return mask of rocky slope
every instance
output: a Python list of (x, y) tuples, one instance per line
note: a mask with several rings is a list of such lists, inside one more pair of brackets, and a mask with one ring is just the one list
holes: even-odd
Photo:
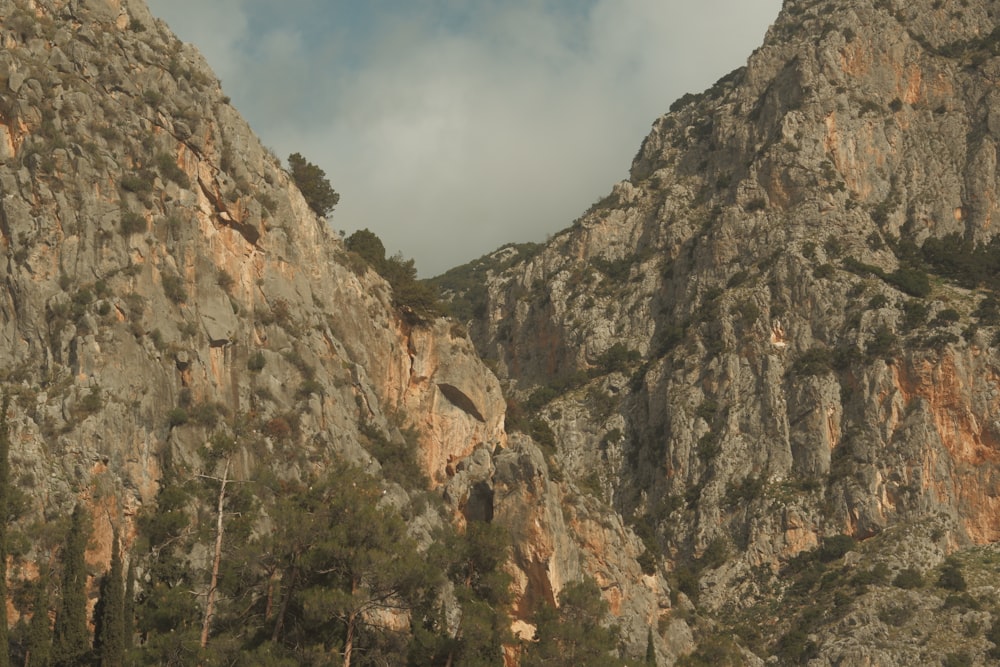
[[(644, 575), (636, 559), (643, 545), (611, 508), (558, 483), (535, 441), (505, 432), (505, 401), (497, 378), (483, 365), (463, 327), (398, 308), (390, 287), (317, 218), (278, 160), (251, 132), (195, 48), (183, 44), (137, 0), (2, 0), (0, 9), (0, 236), (0, 378), (11, 396), (12, 468), (24, 501), (17, 527), (31, 538), (17, 549), (10, 578), (14, 591), (23, 591), (58, 549), (64, 520), (78, 501), (90, 509), (92, 537), (88, 553), (93, 587), (108, 565), (114, 529), (122, 529), (125, 552), (137, 560), (138, 517), (155, 512), (164, 481), (223, 474), (209, 451), (220, 434), (237, 443), (228, 475), (242, 481), (262, 468), (295, 480), (342, 458), (380, 477), (386, 447), (411, 451), (459, 531), (468, 521), (492, 521), (506, 527), (514, 545), (508, 566), (515, 594), (510, 616), (520, 637), (532, 637), (531, 615), (541, 606), (553, 604), (564, 584), (588, 573), (601, 583), (630, 655), (646, 651), (648, 629), (670, 605), (663, 573)], [(434, 507), (423, 502), (418, 480), (385, 473), (383, 503), (407, 510), (412, 534), (429, 547), (442, 520)], [(187, 555), (190, 566), (208, 571), (209, 552), (201, 547)], [(688, 625), (678, 620), (669, 635), (688, 641)], [(29, 607), (15, 593), (12, 622)], [(679, 648), (657, 639), (659, 653), (672, 656)], [(511, 645), (506, 661), (516, 663), (517, 650)]]
[[(514, 546), (507, 568), (514, 581), (513, 622), (521, 637), (530, 638), (532, 614), (585, 574), (597, 582), (619, 626), (624, 655), (642, 657), (649, 637), (659, 663), (965, 664), (990, 660), (1000, 629), (993, 605), (1000, 427), (998, 257), (992, 222), (997, 210), (995, 79), (1000, 72), (998, 16), (989, 1), (790, 0), (749, 63), (703, 94), (687, 96), (655, 124), (634, 162), (630, 178), (544, 247), (507, 247), (480, 262), (459, 293), (474, 315), (466, 327), (399, 308), (389, 286), (330, 231), (232, 107), (198, 53), (176, 40), (139, 0), (0, 0), (0, 236), (0, 369), (12, 398), (12, 465), (25, 505), (17, 526), (34, 537), (17, 548), (10, 576), (16, 592), (57, 547), (61, 533), (42, 527), (84, 500), (93, 519), (92, 574), (107, 568), (113, 527), (123, 527), (129, 552), (141, 513), (155, 508), (166, 478), (207, 473), (206, 445), (220, 432), (236, 441), (231, 474), (242, 481), (262, 467), (293, 480), (342, 457), (382, 477), (383, 503), (406, 510), (410, 532), (429, 548), (444, 517), (459, 526), (485, 520), (504, 527)], [(422, 501), (424, 490), (392, 473), (386, 445), (414, 453), (444, 513)], [(204, 548), (189, 555), (192, 566), (207, 566)]]
[[(565, 475), (563, 487), (612, 505), (643, 539), (647, 571), (670, 571), (674, 582), (723, 626), (699, 625), (706, 642), (731, 632), (732, 611), (790, 599), (788, 566), (796, 555), (822, 552), (824, 541), (843, 534), (876, 546), (884, 533), (935, 524), (903, 541), (889, 568), (931, 571), (953, 550), (994, 543), (1000, 536), (1000, 398), (995, 283), (992, 270), (972, 269), (982, 259), (995, 267), (999, 107), (994, 83), (1000, 71), (1000, 15), (989, 1), (790, 0), (749, 62), (703, 94), (686, 96), (656, 122), (633, 162), (630, 178), (542, 248), (508, 247), (439, 279), (475, 317), (470, 327), (479, 351), (519, 400), (522, 429), (551, 444), (550, 463)], [(865, 623), (825, 612), (809, 617), (810, 651), (785, 651), (779, 639), (803, 629), (774, 610), (774, 627), (753, 647), (760, 657), (815, 664), (915, 664), (912, 647), (864, 635)], [(940, 627), (926, 617), (912, 633), (922, 637), (920, 664), (949, 659), (955, 644), (935, 641)], [(979, 664), (992, 644), (969, 640), (966, 659)], [(989, 579), (977, 600), (994, 595), (996, 582)], [(926, 587), (922, 606), (938, 609)], [(662, 620), (682, 616), (683, 606), (664, 613)]]
[[(617, 616), (626, 597), (629, 641), (637, 654), (645, 648), (647, 625), (665, 598), (663, 578), (642, 577), (634, 559), (641, 545), (608, 508), (580, 499), (565, 506), (536, 445), (526, 438), (506, 438), (505, 403), (496, 377), (482, 364), (463, 329), (444, 319), (425, 321), (396, 309), (387, 283), (348, 252), (323, 220), (317, 219), (274, 155), (264, 148), (232, 106), (198, 52), (177, 40), (139, 0), (0, 1), (0, 234), (0, 363), (4, 385), (13, 396), (11, 463), (26, 504), (20, 526), (67, 516), (76, 501), (86, 502), (95, 524), (89, 557), (95, 575), (107, 568), (113, 527), (123, 527), (127, 552), (135, 535), (137, 514), (154, 506), (163, 476), (199, 472), (205, 443), (220, 430), (238, 439), (233, 475), (243, 478), (262, 463), (293, 478), (338, 456), (380, 474), (374, 441), (416, 448), (418, 462), (460, 527), (467, 520), (501, 520), (518, 539), (512, 562), (520, 627), (538, 604), (553, 601), (563, 583), (592, 570), (615, 590)], [(15, 559), (14, 583), (33, 579), (36, 562), (57, 544), (60, 535), (38, 536)], [(387, 483), (387, 502), (406, 507), (414, 490)], [(429, 541), (434, 520), (431, 511), (412, 521), (412, 531)]]

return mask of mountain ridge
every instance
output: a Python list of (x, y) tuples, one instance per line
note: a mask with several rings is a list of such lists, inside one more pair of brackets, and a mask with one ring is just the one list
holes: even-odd
[[(139, 0), (1, 2), (0, 107), (1, 358), (11, 405), (11, 461), (23, 508), (13, 526), (23, 536), (11, 561), (12, 621), (29, 618), (42, 564), (60, 570), (60, 518), (82, 505), (94, 538), (87, 555), (91, 590), (109, 564), (116, 530), (128, 562), (138, 567), (140, 660), (183, 665), (202, 656), (324, 664), (330, 660), (441, 663), (532, 665), (583, 640), (605, 638), (594, 659), (670, 664), (900, 664), (987, 661), (997, 645), (994, 575), (1000, 401), (992, 221), (997, 209), (995, 94), (997, 16), (988, 2), (790, 1), (748, 63), (702, 94), (685, 96), (654, 124), (624, 182), (546, 244), (505, 246), (468, 272), (440, 281), (470, 321), (414, 317), (365, 256), (348, 251), (231, 106), (201, 56), (175, 39)], [(438, 577), (390, 589), (397, 611), (322, 615), (352, 597), (325, 578), (350, 540), (294, 543), (296, 525), (338, 526), (323, 510), (300, 515), (299, 507), (342, 507), (344, 525), (381, 529), (408, 552), (394, 555), (419, 579), (416, 559), (440, 564)], [(214, 630), (206, 609), (212, 582), (222, 581)], [(386, 583), (372, 570), (349, 593)], [(237, 540), (222, 541), (227, 501)], [(384, 542), (369, 552), (374, 562), (393, 553)], [(298, 568), (303, 553), (323, 566)], [(470, 554), (451, 564), (440, 552)], [(27, 647), (23, 622), (14, 648)], [(351, 497), (342, 474), (357, 476)]]

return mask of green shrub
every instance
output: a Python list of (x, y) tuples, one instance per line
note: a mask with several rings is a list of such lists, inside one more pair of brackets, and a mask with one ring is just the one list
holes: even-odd
[(529, 427), (529, 434), (537, 444), (550, 453), (554, 452), (556, 447), (556, 441), (554, 432), (545, 420), (538, 418), (531, 421)]
[(934, 320), (934, 324), (939, 326), (951, 324), (958, 322), (961, 318), (960, 313), (953, 308), (947, 308), (938, 312)]
[(536, 412), (554, 399), (559, 396), (560, 392), (558, 388), (553, 386), (543, 386), (533, 391), (525, 402), (524, 409), (530, 412)]
[(794, 375), (802, 377), (816, 376), (825, 374), (831, 371), (833, 367), (833, 354), (828, 348), (822, 347), (814, 347), (804, 352), (793, 362), (791, 370)]
[(961, 569), (961, 565), (954, 557), (949, 557), (942, 566), (942, 570), (937, 582), (939, 587), (949, 590), (961, 592), (966, 590), (967, 584)]
[(362, 258), (373, 268), (379, 272), (386, 258), (386, 250), (380, 238), (375, 234), (366, 228), (361, 230), (356, 231), (346, 238), (344, 243), (347, 250), (356, 253)]
[(929, 307), (922, 301), (913, 299), (906, 301), (903, 305), (904, 316), (903, 325), (905, 329), (910, 330), (917, 328), (925, 323), (929, 312)]
[(656, 573), (658, 565), (658, 560), (655, 554), (650, 549), (646, 548), (637, 558), (636, 561), (640, 566), (642, 572), (646, 575), (650, 576)]
[(863, 588), (870, 585), (882, 585), (886, 584), (889, 578), (889, 568), (885, 563), (879, 562), (870, 569), (857, 572), (851, 579), (851, 583), (860, 588)]
[(708, 569), (714, 569), (719, 567), (727, 561), (730, 555), (730, 551), (728, 542), (724, 536), (715, 536), (708, 544), (698, 561), (699, 568)]
[(697, 456), (706, 465), (721, 453), (721, 444), (718, 436), (713, 432), (708, 432), (699, 438), (697, 445)]
[(195, 405), (189, 412), (189, 418), (197, 424), (211, 429), (217, 425), (220, 415), (224, 414), (225, 410), (224, 406), (218, 403), (205, 402)]
[(816, 551), (816, 555), (820, 562), (827, 563), (837, 560), (856, 547), (856, 541), (852, 536), (841, 534), (824, 538)]
[(927, 273), (919, 269), (908, 267), (902, 267), (887, 276), (888, 282), (902, 291), (912, 296), (922, 298), (928, 296), (931, 291), (931, 285)]
[(718, 410), (718, 404), (714, 399), (705, 398), (696, 410), (695, 415), (710, 424), (712, 423)]
[(942, 661), (942, 667), (971, 667), (975, 664), (967, 651), (947, 653)]
[(160, 173), (168, 179), (176, 183), (186, 189), (190, 187), (190, 180), (187, 174), (177, 163), (175, 158), (167, 153), (159, 153), (156, 158), (156, 163)]
[(813, 641), (809, 639), (807, 630), (800, 626), (793, 628), (779, 640), (777, 648), (777, 655), (784, 660), (783, 664), (804, 664), (817, 654), (818, 647)]
[(404, 432), (404, 438), (393, 441), (389, 440), (376, 429), (372, 427), (366, 427), (362, 430), (368, 441), (368, 450), (379, 462), (382, 467), (382, 471), (386, 478), (408, 489), (426, 489), (429, 483), (418, 462), (416, 454), (419, 450), (416, 433), (409, 431)]
[(884, 623), (891, 626), (899, 627), (907, 623), (915, 615), (915, 609), (911, 606), (900, 604), (898, 605), (891, 605), (880, 610), (878, 614), (880, 620)]
[(896, 353), (898, 340), (896, 335), (885, 325), (881, 325), (874, 333), (873, 337), (868, 342), (865, 349), (869, 359), (880, 358), (890, 359)]
[(167, 424), (169, 428), (183, 425), (187, 423), (189, 419), (189, 416), (187, 410), (181, 407), (176, 407), (169, 412), (167, 416)]
[(315, 379), (308, 378), (303, 380), (296, 392), (296, 398), (301, 399), (305, 399), (314, 394), (319, 395), (323, 395), (323, 385)]
[(894, 586), (904, 589), (916, 589), (922, 587), (924, 583), (922, 575), (920, 571), (912, 567), (908, 567), (899, 572), (892, 582)]
[(610, 348), (600, 355), (597, 361), (599, 367), (604, 373), (621, 372), (625, 372), (630, 365), (638, 361), (642, 357), (638, 351), (628, 349), (622, 342), (617, 342)]
[(836, 273), (835, 267), (829, 263), (824, 263), (814, 268), (813, 272), (813, 276), (819, 279), (831, 279)]
[(746, 664), (744, 656), (739, 646), (733, 638), (724, 635), (712, 634), (700, 640), (695, 651), (688, 655), (682, 657), (676, 662), (677, 667), (738, 667)]
[(259, 372), (264, 368), (266, 360), (263, 352), (258, 351), (249, 357), (247, 364), (248, 371)]
[(628, 280), (634, 260), (634, 258), (627, 257), (616, 260), (609, 260), (601, 256), (592, 258), (590, 263), (599, 271), (606, 276), (611, 283), (623, 283)]
[(353, 233), (345, 241), (345, 248), (359, 256), (389, 283), (393, 291), (393, 305), (413, 321), (418, 322), (443, 315), (444, 308), (441, 304), (436, 290), (430, 282), (417, 280), (417, 271), (413, 259), (405, 260), (400, 254), (390, 257), (385, 257), (385, 247), (377, 235), (366, 228)]
[(99, 387), (92, 387), (88, 393), (79, 400), (78, 407), (79, 411), (84, 415), (90, 415), (99, 411), (103, 406), (103, 400), (101, 391)]
[(699, 575), (696, 569), (688, 565), (678, 565), (672, 574), (671, 580), (672, 588), (683, 593), (695, 604), (698, 602), (700, 590), (699, 585)]
[(122, 215), (120, 223), (120, 230), (123, 236), (128, 236), (140, 233), (144, 233), (147, 229), (147, 223), (145, 218), (141, 215), (130, 211), (125, 211)]
[(183, 279), (179, 276), (171, 274), (166, 274), (162, 276), (162, 282), (165, 295), (175, 303), (181, 303), (188, 299), (184, 285)]
[(985, 634), (985, 638), (989, 641), (993, 643), (993, 647), (986, 652), (988, 656), (996, 660), (1000, 660), (1000, 617), (995, 610), (993, 616), (993, 621), (990, 627)]
[(976, 599), (966, 592), (955, 592), (947, 595), (943, 604), (943, 609), (958, 609), (962, 611), (977, 611), (981, 609), (981, 605)]
[(156, 107), (162, 103), (163, 99), (163, 94), (159, 91), (155, 89), (148, 89), (143, 92), (142, 97), (143, 101), (149, 106)]
[(133, 173), (125, 174), (120, 180), (120, 185), (124, 191), (135, 193), (147, 193), (152, 191), (153, 185), (153, 178), (151, 173), (144, 170), (137, 173)]
[(979, 303), (973, 314), (979, 320), (981, 324), (988, 325), (995, 325), (1000, 324), (1000, 299), (994, 294), (990, 294)]
[(216, 282), (224, 291), (229, 292), (235, 283), (235, 281), (231, 275), (224, 269), (219, 269)]
[(888, 305), (889, 300), (885, 295), (881, 294), (877, 294), (870, 299), (867, 306), (871, 309), (880, 309)]

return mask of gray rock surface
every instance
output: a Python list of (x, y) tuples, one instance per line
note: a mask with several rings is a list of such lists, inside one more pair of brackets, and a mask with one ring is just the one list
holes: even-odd
[[(998, 198), (995, 76), (999, 72), (997, 11), (991, 2), (790, 1), (747, 63), (702, 94), (684, 97), (656, 122), (633, 162), (630, 178), (542, 247), (533, 250), (501, 249), (477, 268), (485, 275), (484, 318), (469, 323), (478, 348), (528, 413), (524, 429), (540, 434), (539, 418), (554, 437), (551, 466), (564, 472), (563, 488), (583, 487), (612, 506), (668, 570), (698, 565), (712, 545), (725, 545), (727, 567), (701, 571), (701, 609), (715, 613), (765, 597), (753, 572), (774, 571), (837, 533), (865, 540), (891, 529), (941, 517), (946, 550), (905, 552), (904, 563), (938, 566), (948, 550), (1000, 540), (997, 509), (997, 322), (982, 314), (991, 292), (933, 275), (925, 292), (907, 281), (909, 249), (952, 234), (983, 244), (995, 238)], [(840, 648), (823, 649), (819, 664), (924, 664), (913, 648), (895, 644), (873, 651), (875, 639), (838, 625)], [(983, 645), (970, 649), (970, 660), (983, 659)]]

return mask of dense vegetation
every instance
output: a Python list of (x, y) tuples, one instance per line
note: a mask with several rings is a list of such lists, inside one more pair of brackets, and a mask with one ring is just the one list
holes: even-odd
[[(87, 614), (87, 566), (84, 559), (91, 521), (86, 507), (77, 504), (51, 563), (61, 582), (52, 594), (47, 567), (20, 598), (22, 620), (14, 629), (9, 656), (21, 665), (291, 665), (502, 665), (504, 648), (520, 646), (510, 630), (511, 577), (502, 569), (509, 555), (509, 534), (497, 524), (474, 522), (457, 532), (433, 495), (420, 489), (412, 458), (384, 443), (372, 442), (382, 459), (402, 469), (398, 476), (413, 485), (409, 494), (420, 502), (405, 509), (409, 519), (432, 517), (434, 541), (421, 543), (413, 537), (402, 510), (385, 501), (385, 483), (341, 461), (298, 477), (281, 476), (261, 467), (248, 479), (231, 478), (231, 465), (237, 449), (234, 440), (217, 432), (196, 469), (168, 469), (156, 503), (138, 517), (139, 536), (129, 554), (122, 554), (116, 531), (109, 570), (100, 578), (100, 596), (92, 617)], [(559, 612), (544, 605), (536, 611), (540, 640), (520, 645), (527, 665), (617, 665), (617, 631), (599, 626), (607, 608), (593, 582), (567, 585)], [(54, 608), (55, 627), (47, 622)], [(0, 442), (6, 433), (0, 420)]]
[(414, 259), (405, 259), (399, 254), (387, 257), (384, 245), (380, 238), (368, 229), (362, 229), (351, 234), (345, 241), (345, 247), (362, 263), (355, 268), (371, 267), (389, 283), (392, 289), (394, 304), (399, 311), (413, 321), (421, 321), (444, 315), (444, 310), (438, 298), (436, 289), (428, 283), (418, 280)]

